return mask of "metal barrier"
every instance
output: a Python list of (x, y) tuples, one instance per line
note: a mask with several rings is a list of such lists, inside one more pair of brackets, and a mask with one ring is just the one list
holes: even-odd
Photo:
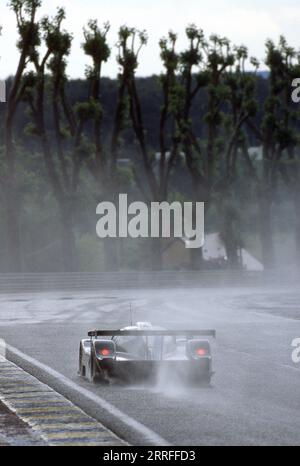
[[(278, 279), (276, 274), (263, 272), (222, 271), (190, 272), (181, 271), (183, 272), (118, 272), (96, 273), (56, 273), (0, 274), (0, 293), (21, 292), (34, 292), (58, 290), (100, 290), (111, 289), (176, 288), (187, 288), (233, 286), (263, 286), (278, 282), (282, 285), (282, 278)], [(298, 277), (294, 276), (294, 282), (298, 281)], [(290, 277), (288, 284), (293, 284)]]

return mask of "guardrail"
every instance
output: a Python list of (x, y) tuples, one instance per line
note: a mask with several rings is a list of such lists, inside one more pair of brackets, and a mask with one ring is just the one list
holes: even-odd
[[(281, 277), (280, 281), (276, 273), (232, 271), (223, 271), (187, 272), (184, 271), (180, 272), (118, 272), (96, 273), (47, 273), (37, 274), (33, 273), (21, 274), (0, 274), (0, 293), (21, 292), (33, 292), (58, 290), (103, 290), (107, 289), (170, 288), (187, 288), (210, 287), (233, 286), (260, 286), (269, 285), (277, 283), (283, 284)], [(298, 281), (298, 277), (294, 275), (294, 282)], [(292, 284), (289, 276), (289, 282), (284, 284)]]

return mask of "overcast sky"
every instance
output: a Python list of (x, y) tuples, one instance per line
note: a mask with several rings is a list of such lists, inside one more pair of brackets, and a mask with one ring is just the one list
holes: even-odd
[[(206, 34), (216, 33), (227, 36), (234, 44), (243, 44), (248, 46), (251, 54), (263, 60), (264, 52), (264, 43), (266, 38), (277, 39), (280, 34), (284, 34), (290, 44), (296, 48), (300, 47), (300, 0), (146, 0), (43, 0), (42, 14), (54, 14), (57, 6), (64, 6), (67, 13), (65, 27), (74, 34), (73, 47), (68, 70), (69, 75), (73, 77), (83, 77), (87, 59), (81, 50), (82, 36), (82, 27), (91, 18), (97, 18), (100, 24), (108, 20), (112, 26), (109, 35), (109, 41), (111, 45), (115, 45), (117, 38), (117, 30), (119, 26), (125, 24), (147, 30), (149, 37), (149, 44), (142, 54), (139, 75), (149, 75), (160, 72), (161, 68), (159, 57), (158, 40), (171, 29), (179, 33), (179, 46), (184, 46), (184, 30), (186, 25), (192, 22), (196, 24), (204, 30)], [(3, 78), (15, 71), (18, 57), (15, 45), (16, 41), (16, 32), (14, 16), (7, 5), (8, 0), (0, 0), (0, 23), (3, 27), (3, 33), (0, 39), (0, 77)], [(104, 74), (112, 77), (116, 76), (115, 51), (104, 69)]]

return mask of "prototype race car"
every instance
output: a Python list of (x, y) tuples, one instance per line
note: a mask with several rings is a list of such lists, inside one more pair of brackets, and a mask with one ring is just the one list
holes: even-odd
[(212, 361), (210, 344), (208, 340), (198, 338), (204, 336), (216, 337), (216, 330), (167, 330), (153, 326), (147, 322), (139, 322), (134, 325), (118, 330), (95, 330), (88, 333), (89, 338), (81, 340), (79, 352), (79, 374), (93, 382), (100, 381), (108, 383), (117, 379), (127, 382), (135, 382), (149, 380), (155, 381), (160, 374), (165, 374), (168, 378), (174, 375), (189, 382), (202, 382), (209, 383), (213, 374), (212, 369)]

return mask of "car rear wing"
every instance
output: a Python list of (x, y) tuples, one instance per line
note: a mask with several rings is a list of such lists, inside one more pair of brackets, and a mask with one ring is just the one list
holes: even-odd
[(184, 336), (192, 338), (197, 336), (210, 336), (216, 338), (216, 330), (146, 330), (96, 330), (88, 332), (88, 337), (107, 336), (167, 336)]

